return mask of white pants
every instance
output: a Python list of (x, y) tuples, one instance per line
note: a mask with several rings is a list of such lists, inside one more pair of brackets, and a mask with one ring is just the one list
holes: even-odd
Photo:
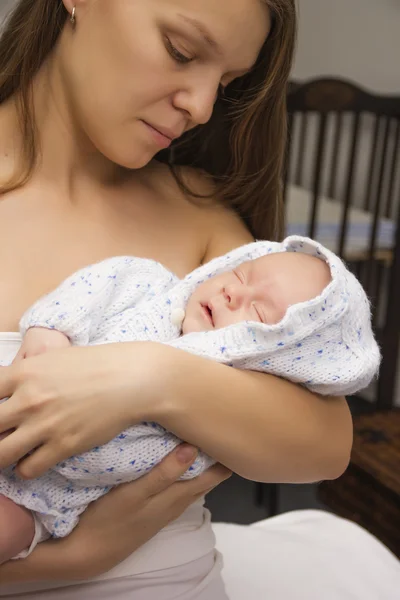
[[(218, 550), (224, 554), (223, 575), (229, 600), (400, 600), (400, 563), (379, 541), (362, 529), (350, 522), (320, 511), (297, 511), (275, 517), (250, 526), (242, 526), (230, 524), (214, 524)], [(218, 576), (219, 566), (205, 556), (204, 572), (209, 574), (193, 585), (193, 580), (186, 588), (182, 572), (175, 569), (138, 576), (122, 578), (44, 591), (7, 594), (7, 599), (30, 600), (227, 600)], [(189, 581), (194, 572), (190, 564), (185, 567)], [(176, 583), (177, 575), (180, 583)]]
[(217, 548), (223, 554), (225, 566), (223, 572), (227, 593), (230, 600), (400, 600), (400, 561), (375, 538), (355, 524), (325, 512), (313, 510), (304, 510), (285, 514), (248, 526), (241, 526), (229, 524), (215, 524), (214, 529), (217, 540)]
[(20, 600), (228, 600), (221, 577), (221, 555), (213, 552), (203, 558), (175, 568), (159, 570), (137, 575), (121, 577), (46, 589), (39, 589), (35, 585), (35, 591), (28, 591), (29, 586), (23, 586), (23, 590), (17, 586), (7, 589), (4, 596), (0, 582), (0, 598)]

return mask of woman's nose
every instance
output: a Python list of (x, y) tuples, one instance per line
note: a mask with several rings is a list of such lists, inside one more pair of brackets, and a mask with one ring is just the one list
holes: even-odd
[(174, 99), (174, 107), (187, 113), (193, 126), (203, 125), (209, 121), (212, 115), (218, 91), (218, 83), (207, 81), (199, 81), (190, 86), (187, 90), (183, 90), (176, 93)]

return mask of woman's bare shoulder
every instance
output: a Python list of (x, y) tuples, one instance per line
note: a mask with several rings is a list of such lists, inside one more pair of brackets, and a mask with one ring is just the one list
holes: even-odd
[[(153, 190), (167, 202), (174, 213), (180, 215), (180, 221), (185, 223), (189, 229), (194, 228), (201, 241), (203, 252), (202, 262), (206, 262), (216, 256), (222, 255), (236, 247), (253, 241), (253, 238), (242, 220), (234, 210), (224, 205), (218, 198), (215, 184), (208, 174), (198, 169), (187, 167), (179, 167), (177, 172), (185, 188), (181, 187), (168, 165), (153, 161), (146, 169), (148, 175), (147, 179)], [(187, 193), (184, 188), (190, 190), (192, 194)]]
[(205, 173), (199, 170), (189, 168), (182, 171), (185, 182), (191, 190), (195, 193), (208, 196), (209, 200), (205, 202), (202, 206), (207, 222), (207, 228), (209, 233), (207, 246), (203, 261), (206, 262), (217, 256), (224, 254), (237, 247), (255, 241), (247, 227), (236, 211), (225, 205), (219, 200), (216, 192), (215, 185), (210, 177)]

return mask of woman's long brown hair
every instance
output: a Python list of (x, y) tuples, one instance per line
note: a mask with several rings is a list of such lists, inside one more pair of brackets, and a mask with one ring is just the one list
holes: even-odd
[[(218, 199), (238, 212), (256, 239), (279, 239), (283, 229), (282, 182), (287, 129), (286, 106), (286, 88), (294, 52), (296, 33), (296, 17), (295, 0), (261, 0), (269, 6), (272, 17), (272, 30), (251, 73), (233, 82), (227, 89), (224, 96), (218, 98), (211, 120), (206, 124), (184, 135), (173, 147), (171, 168), (181, 188), (194, 197), (198, 196), (187, 187), (178, 165), (188, 165), (205, 170), (217, 186)], [(33, 174), (39, 153), (32, 103), (32, 80), (54, 47), (69, 15), (61, 0), (19, 0), (4, 26), (0, 39), (0, 104), (14, 96), (18, 99), (18, 113), (21, 129), (25, 143), (23, 161), (20, 171), (0, 192), (4, 193), (24, 185)]]

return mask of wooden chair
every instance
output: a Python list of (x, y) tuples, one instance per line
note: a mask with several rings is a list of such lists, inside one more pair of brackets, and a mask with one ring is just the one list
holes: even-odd
[[(372, 402), (375, 410), (384, 410), (393, 406), (399, 353), (400, 311), (400, 97), (373, 95), (345, 80), (326, 78), (303, 83), (291, 82), (288, 94), (289, 134), (285, 180), (285, 200), (287, 212), (287, 233), (297, 233), (318, 239), (341, 256), (356, 273), (371, 299), (374, 326), (383, 357), (379, 379), (373, 391)], [(259, 484), (257, 488), (257, 502), (264, 502), (265, 491), (269, 490), (269, 514), (278, 513), (279, 487)]]

